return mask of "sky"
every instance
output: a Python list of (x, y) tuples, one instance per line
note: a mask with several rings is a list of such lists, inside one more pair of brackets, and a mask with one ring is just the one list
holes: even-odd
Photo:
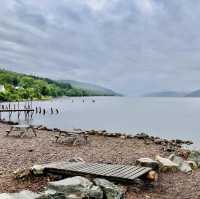
[(162, 90), (171, 90), (186, 91), (200, 88), (200, 25), (199, 21), (200, 17), (200, 1), (194, 0), (89, 0), (0, 0), (0, 67), (5, 69), (57, 79), (67, 79), (83, 81), (105, 86), (123, 94), (136, 96), (151, 92)]

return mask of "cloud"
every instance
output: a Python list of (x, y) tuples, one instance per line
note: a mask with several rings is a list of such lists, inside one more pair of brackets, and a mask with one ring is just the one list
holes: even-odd
[(32, 0), (1, 0), (0, 5), (0, 66), (12, 70), (50, 77), (56, 79), (72, 79), (95, 83), (106, 86), (123, 93), (133, 95), (139, 95), (146, 92), (166, 89), (189, 90), (196, 88), (200, 85), (200, 81), (199, 77), (200, 73), (200, 56), (199, 58), (200, 43), (199, 32), (200, 2), (183, 0), (179, 1), (169, 0), (125, 0), (61, 0), (57, 1), (53, 0), (44, 0), (40, 1)]

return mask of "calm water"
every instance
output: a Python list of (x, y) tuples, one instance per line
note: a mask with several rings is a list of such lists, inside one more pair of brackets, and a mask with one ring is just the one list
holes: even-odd
[[(57, 115), (52, 115), (49, 113), (45, 116), (39, 115), (35, 115), (32, 122), (34, 124), (42, 124), (51, 127), (55, 127), (63, 129), (81, 128), (84, 129), (104, 129), (116, 132), (125, 132), (133, 134), (143, 132), (165, 138), (174, 138), (189, 139), (195, 141), (196, 145), (200, 146), (200, 98), (142, 98), (120, 97), (97, 97), (93, 98), (62, 98), (50, 101), (33, 103), (47, 108), (48, 110), (52, 107), (57, 108), (62, 111)], [(94, 104), (91, 99), (96, 99)], [(3, 117), (8, 117), (5, 113)]]

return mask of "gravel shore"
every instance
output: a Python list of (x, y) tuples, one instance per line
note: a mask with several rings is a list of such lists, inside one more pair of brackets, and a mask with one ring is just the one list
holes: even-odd
[[(37, 130), (38, 137), (35, 137), (31, 134), (19, 139), (16, 132), (6, 138), (6, 130), (9, 129), (9, 125), (0, 123), (0, 192), (13, 192), (25, 189), (28, 189), (34, 191), (38, 191), (46, 185), (48, 179), (44, 178), (40, 178), (29, 181), (19, 182), (13, 179), (13, 172), (20, 168), (29, 168), (33, 165), (65, 160), (76, 157), (81, 158), (87, 162), (110, 163), (134, 165), (136, 160), (139, 158), (144, 157), (154, 158), (158, 154), (166, 158), (170, 153), (163, 150), (162, 145), (156, 144), (153, 142), (146, 143), (144, 140), (135, 138), (129, 139), (130, 138), (125, 139), (120, 137), (110, 137), (99, 135), (88, 135), (89, 145), (70, 146), (65, 144), (55, 143), (55, 133), (43, 130)], [(179, 172), (173, 173), (165, 173), (159, 174), (159, 180), (153, 187), (149, 188), (145, 187), (136, 190), (133, 186), (128, 186), (127, 198), (137, 198), (141, 199), (145, 198), (160, 199), (165, 198), (167, 199), (200, 198), (200, 170), (196, 170), (190, 175)]]

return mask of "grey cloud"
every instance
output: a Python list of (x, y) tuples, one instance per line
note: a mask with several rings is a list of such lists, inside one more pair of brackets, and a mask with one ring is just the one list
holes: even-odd
[(125, 1), (121, 0), (110, 0), (101, 5), (90, 4), (88, 0), (45, 0), (41, 1), (29, 0), (25, 1), (19, 0), (2, 0), (0, 4), (0, 65), (12, 70), (45, 76), (57, 79), (72, 79), (85, 81), (103, 85), (123, 93), (135, 95), (150, 91), (166, 89), (188, 90), (198, 87), (200, 84), (199, 48), (200, 44), (199, 32), (200, 2), (183, 0), (178, 1), (170, 0), (129, 0)]

